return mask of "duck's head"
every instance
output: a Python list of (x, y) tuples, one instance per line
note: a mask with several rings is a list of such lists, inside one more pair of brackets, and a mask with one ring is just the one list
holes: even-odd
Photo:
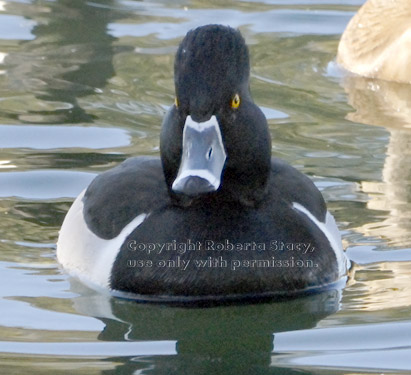
[(207, 25), (189, 32), (179, 46), (175, 60), (175, 77), (176, 101), (167, 114), (163, 122), (160, 144), (163, 167), (167, 184), (173, 197), (187, 201), (195, 200), (210, 196), (233, 200), (252, 205), (262, 198), (270, 171), (271, 143), (266, 120), (262, 112), (253, 102), (249, 90), (249, 79), (250, 69), (248, 49), (240, 32), (231, 28), (218, 25)]

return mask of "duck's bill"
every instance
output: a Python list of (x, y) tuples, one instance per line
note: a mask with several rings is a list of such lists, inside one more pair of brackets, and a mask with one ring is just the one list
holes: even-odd
[(196, 122), (192, 120), (191, 116), (187, 116), (183, 131), (182, 155), (181, 162), (177, 176), (172, 186), (173, 191), (191, 196), (194, 196), (215, 191), (220, 187), (221, 181), (221, 177), (226, 159), (226, 154), (223, 143), (219, 124), (216, 117), (212, 116), (208, 121), (202, 122)]

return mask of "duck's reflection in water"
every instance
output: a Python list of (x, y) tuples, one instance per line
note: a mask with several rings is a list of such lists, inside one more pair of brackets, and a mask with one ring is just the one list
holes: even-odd
[(381, 221), (365, 224), (358, 229), (367, 236), (373, 236), (386, 239), (390, 246), (405, 247), (411, 247), (411, 85), (365, 78), (357, 76), (347, 76), (343, 83), (348, 96), (349, 104), (356, 110), (347, 115), (347, 119), (356, 122), (372, 125), (384, 126), (389, 133), (389, 138), (381, 181), (361, 181), (361, 188), (371, 199), (367, 204), (367, 208), (386, 212)]
[(88, 291), (77, 282), (73, 282), (73, 289), (80, 289), (81, 295), (74, 299), (74, 307), (78, 313), (96, 317), (105, 323), (105, 327), (98, 337), (103, 341), (172, 341), (176, 342), (176, 355), (139, 356), (124, 358), (109, 358), (113, 362), (118, 362), (118, 368), (108, 371), (104, 374), (132, 374), (136, 373), (159, 374), (246, 374), (254, 373), (265, 374), (302, 374), (297, 371), (281, 368), (281, 363), (276, 363), (275, 348), (275, 333), (315, 327), (318, 322), (339, 309), (341, 294), (341, 289), (334, 289), (300, 298), (267, 303), (235, 305), (206, 308), (173, 307), (161, 305), (141, 304), (131, 300), (113, 298), (107, 295)]

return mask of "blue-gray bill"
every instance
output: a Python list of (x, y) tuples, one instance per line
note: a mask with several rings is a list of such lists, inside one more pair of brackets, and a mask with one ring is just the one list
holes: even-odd
[(210, 119), (204, 122), (196, 122), (188, 115), (186, 119), (183, 132), (183, 145), (182, 158), (177, 176), (172, 186), (173, 191), (193, 196), (210, 192), (215, 191), (219, 188), (221, 181), (221, 176), (224, 166), (226, 158), (226, 154), (222, 140), (221, 132), (217, 118), (213, 115)]

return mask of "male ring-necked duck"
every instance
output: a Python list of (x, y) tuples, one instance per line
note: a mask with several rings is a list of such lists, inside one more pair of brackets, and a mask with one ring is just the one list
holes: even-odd
[(411, 83), (411, 0), (368, 0), (351, 20), (344, 32), (339, 43), (337, 60), (345, 69), (362, 76), (406, 83)]
[(147, 157), (132, 158), (95, 178), (88, 188), (75, 200), (64, 221), (58, 241), (57, 258), (67, 270), (87, 281), (118, 291), (129, 293), (138, 299), (152, 301), (190, 301), (242, 299), (292, 295), (330, 286), (347, 272), (348, 262), (342, 249), (340, 234), (333, 218), (327, 210), (322, 196), (310, 179), (279, 159), (271, 158), (271, 140), (266, 120), (259, 107), (254, 104), (249, 91), (249, 77), (250, 71), (248, 49), (239, 31), (219, 25), (207, 25), (190, 31), (179, 46), (175, 60), (176, 101), (164, 118), (160, 140), (161, 158)]

